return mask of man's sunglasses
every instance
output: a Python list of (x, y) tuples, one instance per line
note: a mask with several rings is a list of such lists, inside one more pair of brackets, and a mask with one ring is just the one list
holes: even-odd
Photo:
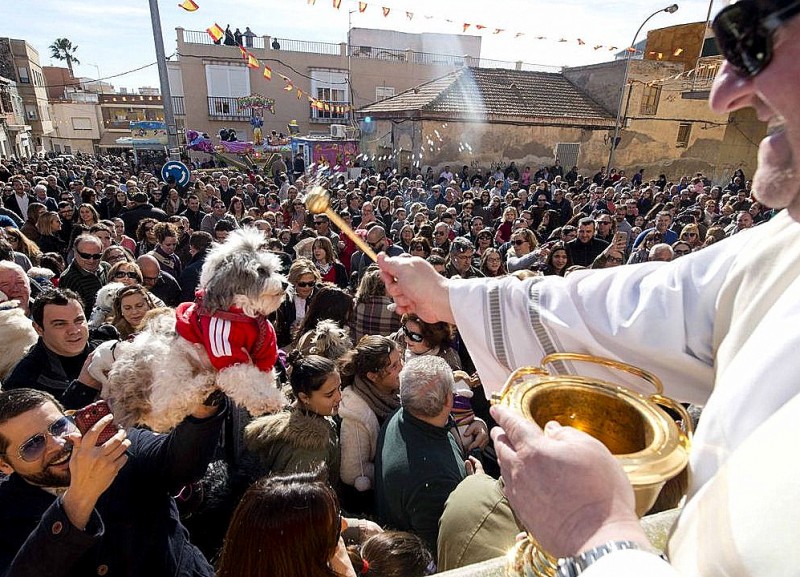
[[(47, 439), (44, 433), (38, 433), (30, 438), (20, 445), (18, 453), (19, 458), (26, 462), (33, 462), (39, 459), (44, 452), (47, 444)], [(62, 438), (76, 431), (77, 428), (71, 418), (66, 416), (62, 416), (51, 424), (47, 429), (47, 434), (55, 438)]]
[(773, 55), (773, 34), (779, 27), (800, 12), (800, 1), (794, 2), (773, 12), (766, 12), (758, 0), (740, 0), (722, 9), (713, 21), (712, 26), (719, 51), (739, 75), (755, 78), (770, 62)]
[(411, 331), (404, 325), (402, 328), (404, 334), (407, 338), (413, 342), (418, 343), (423, 342), (424, 338), (422, 334)]
[(80, 251), (76, 251), (78, 255), (87, 260), (97, 260), (99, 261), (102, 257), (103, 256), (99, 253), (85, 253)]
[(316, 282), (298, 282), (294, 284), (296, 285), (295, 286), (299, 288), (309, 288), (314, 286)]

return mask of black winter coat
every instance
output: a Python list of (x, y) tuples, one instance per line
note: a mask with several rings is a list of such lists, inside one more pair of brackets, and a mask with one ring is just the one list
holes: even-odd
[(168, 435), (159, 435), (141, 429), (128, 429), (128, 437), (132, 443), (129, 449), (131, 456), (112, 484), (99, 499), (86, 530), (81, 532), (71, 524), (64, 511), (62, 499), (26, 482), (14, 473), (0, 485), (0, 577), (62, 577), (96, 575), (182, 577), (213, 577), (214, 570), (198, 549), (189, 542), (188, 531), (181, 523), (175, 502), (171, 495), (203, 475), (216, 447), (223, 421), (224, 410), (214, 417), (201, 421), (188, 417)]

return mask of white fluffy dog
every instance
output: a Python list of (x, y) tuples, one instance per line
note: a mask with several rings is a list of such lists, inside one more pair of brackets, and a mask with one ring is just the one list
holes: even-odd
[(266, 241), (262, 233), (252, 228), (234, 231), (223, 244), (215, 246), (209, 253), (203, 265), (196, 303), (182, 303), (175, 312), (151, 318), (133, 341), (105, 345), (106, 351), (100, 352), (95, 374), (108, 375), (101, 394), (112, 407), (117, 422), (124, 426), (143, 424), (156, 431), (167, 431), (183, 420), (190, 411), (218, 388), (254, 416), (281, 409), (287, 400), (275, 385), (274, 365), (278, 356), (274, 330), (266, 317), (278, 307), (284, 294), (285, 280), (279, 273), (280, 260), (265, 249)]
[(17, 362), (23, 358), (27, 352), (38, 341), (38, 336), (33, 327), (31, 322), (25, 315), (24, 311), (19, 308), (19, 300), (9, 300), (6, 294), (0, 291), (0, 327), (2, 327), (2, 337), (0, 341), (0, 380), (5, 379)]

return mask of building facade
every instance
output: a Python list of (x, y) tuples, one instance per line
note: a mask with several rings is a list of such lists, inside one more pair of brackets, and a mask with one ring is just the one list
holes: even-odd
[(22, 102), (25, 123), (31, 127), (31, 134), (33, 153), (40, 153), (51, 149), (51, 139), (54, 129), (48, 106), (48, 97), (46, 83), (42, 68), (39, 63), (39, 52), (24, 40), (7, 38), (0, 38), (0, 75), (15, 82)]
[[(296, 120), (296, 132), (303, 134), (331, 134), (331, 125), (351, 125), (352, 113), (347, 110), (335, 110), (336, 106), (357, 108), (393, 95), (460, 68), (480, 55), (480, 38), (476, 36), (408, 34), (355, 28), (350, 32), (351, 47), (346, 43), (339, 44), (256, 36), (247, 50), (261, 62), (261, 68), (247, 68), (238, 46), (215, 45), (205, 31), (191, 31), (177, 28), (179, 61), (170, 65), (170, 82), (180, 134), (182, 127), (215, 135), (223, 128), (234, 129), (239, 140), (253, 140), (250, 124), (252, 110), (238, 107), (237, 98), (257, 94), (275, 100), (274, 113), (263, 111), (264, 132), (289, 133), (288, 124)], [(329, 103), (334, 110), (320, 110), (311, 106), (309, 97)], [(263, 76), (264, 65), (271, 67), (272, 79), (268, 80)], [(438, 48), (454, 52), (427, 52)]]
[(7, 78), (0, 76), (0, 157), (5, 158), (15, 157), (20, 158), (29, 158), (33, 153), (34, 148), (31, 136), (31, 127), (25, 123), (23, 101), (17, 90), (16, 82)]

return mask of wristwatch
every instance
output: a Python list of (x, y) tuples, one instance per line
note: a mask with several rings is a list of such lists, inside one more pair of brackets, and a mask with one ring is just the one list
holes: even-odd
[(646, 548), (633, 541), (610, 541), (608, 542), (583, 552), (576, 556), (559, 559), (558, 564), (558, 569), (554, 577), (576, 577), (582, 573), (593, 563), (602, 557), (615, 551), (634, 549), (647, 551), (657, 555), (667, 562), (668, 560), (665, 555), (650, 548)]

